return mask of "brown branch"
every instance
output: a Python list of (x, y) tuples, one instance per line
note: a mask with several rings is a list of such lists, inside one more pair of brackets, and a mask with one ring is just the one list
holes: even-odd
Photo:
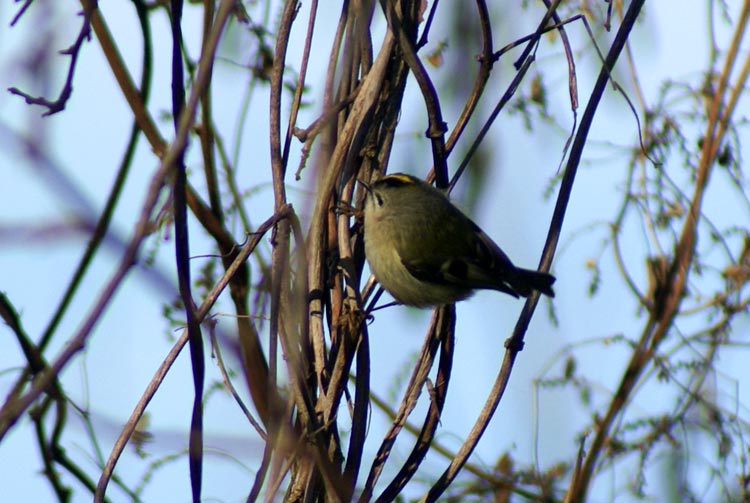
[[(160, 158), (165, 154), (167, 144), (160, 133), (153, 118), (146, 107), (141, 94), (135, 85), (122, 57), (114, 41), (107, 25), (99, 9), (95, 9), (91, 16), (91, 25), (118, 84), (133, 113), (134, 119), (140, 129), (144, 134), (154, 153)], [(89, 0), (80, 0), (84, 5)]]
[[(173, 170), (178, 153), (184, 146), (191, 126), (201, 89), (206, 84), (207, 78), (202, 57), (197, 77), (185, 110), (181, 117), (178, 132), (174, 142), (166, 153), (159, 169), (152, 179), (147, 190), (145, 200), (135, 226), (133, 235), (126, 248), (115, 272), (103, 289), (89, 313), (84, 319), (81, 327), (70, 340), (68, 344), (51, 364), (49, 369), (36, 377), (32, 382), (32, 388), (24, 395), (5, 403), (0, 411), (0, 441), (20, 416), (50, 385), (59, 373), (70, 361), (75, 354), (82, 350), (88, 337), (127, 274), (136, 262), (140, 246), (150, 230), (151, 214), (155, 206), (166, 178)], [(225, 16), (218, 15), (212, 34), (210, 48), (214, 52), (226, 20), (234, 3), (230, 0), (224, 0), (221, 5), (225, 12)]]
[[(186, 329), (165, 358), (144, 392), (114, 445), (100, 477), (94, 501), (98, 503), (103, 500), (105, 491), (118, 459), (135, 430), (140, 419), (148, 404), (155, 394), (175, 360), (190, 338)], [(242, 248), (230, 266), (207, 295), (200, 307), (196, 311), (196, 318), (201, 321), (209, 314), (210, 310), (235, 273), (241, 268), (247, 259), (257, 246), (264, 234), (280, 220), (288, 218), (292, 215), (292, 208), (287, 206), (263, 223)]]
[(367, 432), (370, 389), (370, 364), (369, 337), (367, 329), (364, 324), (360, 332), (360, 338), (357, 343), (357, 374), (356, 378), (354, 410), (352, 416), (352, 428), (349, 442), (349, 446), (344, 473), (344, 480), (347, 485), (347, 501), (351, 501), (361, 466)]
[(305, 87), (305, 80), (308, 66), (318, 4), (318, 0), (312, 0), (310, 8), (310, 12), (305, 40), (298, 79), (295, 88), (282, 154), (282, 165), (287, 166), (292, 137), (296, 129), (296, 121), (300, 106), (303, 92)]
[(325, 238), (327, 234), (324, 230), (327, 223), (327, 216), (331, 203), (335, 184), (342, 172), (349, 149), (358, 151), (361, 145), (363, 131), (370, 126), (363, 120), (375, 105), (385, 78), (385, 73), (395, 42), (392, 35), (388, 31), (380, 52), (370, 71), (361, 82), (361, 88), (352, 106), (348, 117), (338, 137), (338, 141), (332, 153), (318, 187), (318, 194), (308, 233), (308, 284), (310, 300), (308, 310), (311, 321), (311, 331), (310, 338), (313, 345), (315, 358), (314, 363), (319, 385), (324, 382), (325, 362), (325, 340), (322, 323), (323, 304), (322, 299), (324, 288), (326, 243)]
[(534, 51), (541, 37), (541, 36), (548, 27), (550, 20), (553, 19), (557, 9), (561, 2), (561, 0), (554, 0), (551, 2), (545, 2), (547, 10), (538, 25), (537, 29), (530, 39), (530, 43), (525, 48), (514, 64), (517, 70), (523, 67), (530, 56), (531, 52)]
[(448, 192), (452, 191), (465, 170), (468, 166), (474, 154), (478, 149), (499, 114), (515, 93), (531, 65), (533, 58), (527, 58), (523, 66), (519, 69), (503, 95), (484, 124), (469, 148), (466, 155), (456, 170), (452, 178), (448, 187)]
[[(130, 137), (126, 149), (105, 203), (101, 211), (91, 234), (86, 248), (77, 266), (57, 308), (43, 333), (39, 343), (39, 348), (44, 349), (50, 341), (80, 285), (93, 259), (108, 231), (112, 216), (116, 208), (129, 173), (134, 156), (140, 130), (135, 122), (131, 129)], [(149, 20), (142, 2), (134, 2), (138, 16), (143, 37), (144, 53), (139, 94), (142, 101), (146, 102), (150, 93), (153, 72), (151, 34)]]
[(399, 409), (388, 431), (385, 435), (376, 455), (359, 499), (360, 503), (370, 501), (376, 484), (384, 468), (394, 444), (406, 421), (416, 405), (434, 360), (440, 340), (437, 336), (439, 322), (445, 319), (440, 310), (434, 310), (430, 328), (428, 330), (417, 360), (417, 364), (414, 368), (400, 404)]
[(376, 502), (383, 503), (393, 501), (413, 476), (423, 461), (432, 443), (441, 415), (447, 394), (453, 362), (453, 354), (455, 346), (455, 324), (456, 320), (455, 305), (450, 305), (442, 307), (438, 312), (438, 320), (434, 337), (441, 341), (441, 355), (435, 385), (430, 390), (430, 405), (421, 430), (410, 454), (395, 477), (378, 498)]
[[(593, 90), (571, 149), (541, 260), (539, 270), (549, 271), (559, 239), (560, 233), (580, 160), (594, 116), (615, 63), (623, 48), (643, 4), (645, 0), (634, 0), (631, 4), (609, 52), (605, 64), (600, 73)], [(462, 445), (457, 455), (439, 479), (421, 500), (435, 502), (454, 479), (476, 446), (494, 413), (506, 387), (517, 353), (523, 349), (523, 339), (532, 315), (540, 296), (536, 293), (527, 299), (512, 335), (506, 342), (506, 350), (503, 363), (491, 391), (479, 416), (466, 440)]]
[[(269, 417), (268, 404), (270, 399), (267, 393), (268, 387), (268, 366), (256, 327), (252, 320), (247, 301), (249, 289), (249, 266), (244, 262), (230, 279), (230, 294), (235, 311), (242, 367), (247, 385), (260, 420), (266, 425)], [(230, 233), (207, 205), (200, 198), (195, 190), (188, 184), (187, 202), (191, 210), (203, 227), (216, 242), (220, 250), (223, 267), (226, 271), (234, 262), (240, 248)]]
[[(390, 28), (396, 36), (404, 60), (415, 77), (424, 98), (429, 124), (425, 135), (430, 139), (433, 153), (433, 159), (436, 181), (436, 185), (440, 188), (447, 188), (449, 180), (446, 153), (446, 148), (444, 135), (447, 130), (447, 125), (443, 119), (439, 99), (433, 84), (416, 53), (414, 42), (416, 35), (416, 22), (404, 15), (399, 16), (396, 11), (394, 2), (381, 0), (381, 4), (385, 12)], [(420, 3), (414, 2), (414, 8), (420, 7)], [(409, 13), (413, 15), (418, 13)]]
[(233, 398), (244, 414), (248, 421), (262, 439), (267, 441), (267, 435), (261, 424), (257, 421), (240, 396), (234, 385), (225, 365), (222, 354), (221, 345), (217, 339), (215, 332), (215, 323), (210, 323), (210, 332), (209, 330), (212, 349), (216, 362), (218, 368), (222, 377), (222, 381), (228, 392)]
[[(217, 172), (215, 151), (216, 139), (215, 129), (212, 121), (213, 113), (211, 94), (211, 82), (209, 82), (201, 96), (201, 124), (196, 128), (200, 142), (203, 161), (203, 170), (206, 182), (206, 188), (211, 210), (219, 221), (223, 221), (223, 209)], [(215, 6), (214, 1), (204, 0), (203, 5), (204, 12), (202, 33), (204, 45), (206, 43), (213, 22)]]
[(475, 110), (486, 87), (486, 84), (489, 79), (491, 70), (495, 61), (493, 57), (493, 40), (491, 22), (487, 6), (485, 0), (477, 0), (477, 7), (482, 37), (482, 53), (478, 56), (479, 70), (473, 88), (446, 143), (446, 155), (450, 155), (453, 149), (460, 138)]
[(653, 302), (661, 307), (653, 309), (606, 414), (597, 426), (597, 430), (579, 474), (571, 482), (566, 499), (570, 502), (583, 501), (596, 467), (596, 463), (608, 438), (612, 425), (629, 399), (641, 374), (650, 362), (657, 348), (669, 331), (680, 308), (690, 266), (694, 258), (696, 229), (703, 197), (706, 190), (711, 169), (715, 164), (718, 148), (722, 141), (736, 100), (730, 99), (730, 108), (722, 107), (728, 87), (741, 88), (745, 87), (750, 71), (750, 56), (747, 56), (745, 67), (734, 86), (728, 86), (742, 37), (746, 33), (750, 14), (750, 2), (745, 1), (723, 69), (719, 79), (719, 84), (710, 101), (708, 120), (691, 203), (665, 283), (668, 287), (662, 290), (661, 298)]

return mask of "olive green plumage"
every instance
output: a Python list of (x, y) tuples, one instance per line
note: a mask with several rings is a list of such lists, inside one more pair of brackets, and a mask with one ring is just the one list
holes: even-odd
[(420, 307), (448, 304), (469, 297), (475, 289), (494, 289), (516, 297), (526, 297), (534, 290), (554, 297), (552, 288), (555, 278), (549, 274), (516, 267), (499, 247), (472, 221), (450, 202), (444, 193), (415, 177), (399, 173), (384, 177), (367, 187), (369, 192), (365, 204), (365, 252), (372, 272), (384, 288), (397, 300), (403, 304)]

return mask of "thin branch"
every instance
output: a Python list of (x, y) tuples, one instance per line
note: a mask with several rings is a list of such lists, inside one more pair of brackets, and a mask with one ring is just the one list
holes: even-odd
[[(73, 88), (73, 80), (77, 63), (82, 47), (84, 41), (90, 40), (91, 22), (92, 12), (98, 9), (96, 0), (82, 0), (83, 8), (83, 19), (81, 28), (75, 42), (67, 49), (60, 51), (60, 54), (70, 56), (70, 61), (66, 78), (65, 83), (57, 99), (51, 101), (43, 97), (34, 97), (14, 87), (7, 89), (10, 93), (24, 98), (27, 104), (39, 105), (48, 109), (42, 116), (49, 116), (64, 110), (66, 105), (72, 94)], [(28, 1), (22, 8), (13, 21), (14, 24), (30, 4)]]
[[(397, 38), (403, 59), (407, 64), (414, 75), (422, 93), (425, 103), (429, 122), (426, 136), (430, 139), (433, 153), (433, 162), (435, 167), (436, 185), (440, 188), (447, 188), (449, 179), (446, 156), (445, 133), (448, 129), (442, 115), (439, 99), (433, 84), (416, 53), (414, 42), (415, 31), (410, 28), (412, 24), (405, 26), (404, 21), (408, 19), (405, 15), (400, 16), (396, 11), (394, 1), (380, 0), (390, 27)], [(414, 34), (405, 32), (408, 26)], [(410, 18), (407, 22), (417, 24)], [(415, 2), (415, 8), (420, 5)]]
[(478, 56), (479, 66), (479, 70), (473, 86), (472, 90), (450, 135), (446, 142), (446, 155), (450, 155), (465, 129), (476, 108), (489, 80), (491, 70), (495, 61), (493, 57), (493, 40), (491, 22), (487, 6), (485, 0), (477, 0), (477, 8), (482, 36), (482, 53)]
[[(82, 325), (51, 365), (49, 369), (32, 380), (32, 387), (25, 395), (5, 403), (0, 411), (0, 441), (23, 412), (45, 391), (60, 372), (70, 361), (75, 354), (82, 350), (88, 337), (125, 277), (136, 262), (140, 246), (150, 230), (150, 218), (166, 178), (172, 172), (177, 155), (185, 144), (190, 129), (201, 90), (206, 83), (208, 76), (205, 72), (203, 57), (197, 77), (185, 110), (181, 117), (179, 130), (174, 142), (163, 158), (161, 166), (152, 179), (147, 190), (145, 200), (135, 226), (132, 237), (115, 272), (103, 289)], [(212, 33), (210, 49), (214, 51), (234, 2), (230, 0), (223, 0)]]
[(441, 341), (441, 355), (435, 384), (430, 390), (430, 405), (420, 433), (410, 454), (397, 474), (376, 501), (380, 503), (384, 503), (395, 500), (405, 486), (414, 475), (430, 449), (441, 415), (447, 394), (453, 362), (453, 356), (455, 345), (455, 324), (456, 320), (455, 305), (450, 305), (442, 307), (438, 312), (438, 319), (435, 337)]
[[(86, 248), (59, 303), (42, 335), (39, 345), (41, 349), (45, 348), (50, 341), (80, 285), (94, 257), (107, 233), (112, 216), (120, 199), (121, 193), (128, 176), (138, 140), (140, 129), (134, 121), (125, 151), (108, 196), (97, 221)], [(143, 103), (147, 103), (152, 81), (153, 69), (153, 51), (149, 18), (142, 0), (134, 1), (135, 8), (138, 15), (143, 41), (143, 62), (141, 70), (140, 97)]]
[[(98, 483), (94, 501), (98, 503), (103, 501), (105, 491), (118, 459), (135, 430), (140, 419), (148, 404), (152, 399), (175, 360), (188, 341), (189, 337), (188, 331), (184, 330), (182, 334), (163, 361), (141, 397), (113, 447), (107, 462), (104, 467)], [(289, 218), (292, 212), (291, 207), (286, 207), (263, 223), (242, 248), (230, 267), (225, 272), (220, 279), (207, 295), (203, 302), (196, 312), (196, 318), (201, 321), (207, 316), (219, 296), (229, 283), (232, 277), (255, 249), (265, 233), (275, 225), (281, 219)]]
[(433, 363), (440, 341), (437, 336), (438, 323), (445, 318), (437, 308), (433, 313), (431, 325), (427, 332), (415, 366), (409, 381), (398, 411), (388, 431), (385, 435), (376, 455), (359, 499), (359, 503), (370, 501), (376, 484), (383, 470), (397, 438), (405, 424), (408, 417), (414, 409), (421, 394), (423, 387)]
[[(612, 70), (634, 25), (645, 0), (634, 0), (631, 4), (609, 52), (606, 62), (600, 73), (582, 118), (581, 123), (571, 149), (541, 260), (539, 270), (548, 272), (554, 256), (578, 167), (592, 122)], [(526, 302), (517, 322), (512, 335), (506, 342), (506, 350), (503, 363), (491, 391), (479, 416), (466, 440), (462, 445), (457, 455), (439, 479), (423, 497), (422, 501), (436, 501), (455, 478), (463, 465), (471, 454), (494, 413), (506, 387), (517, 354), (523, 347), (523, 338), (539, 298), (537, 291)]]

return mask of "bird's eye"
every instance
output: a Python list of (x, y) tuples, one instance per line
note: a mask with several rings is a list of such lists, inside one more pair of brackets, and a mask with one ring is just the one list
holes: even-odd
[(373, 192), (372, 196), (373, 195), (374, 196), (377, 206), (382, 207), (384, 202), (383, 198), (380, 195), (380, 194)]

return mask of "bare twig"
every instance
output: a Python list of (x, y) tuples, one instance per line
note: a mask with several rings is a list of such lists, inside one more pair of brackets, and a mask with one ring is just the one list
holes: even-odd
[[(745, 87), (750, 73), (750, 55), (746, 55), (745, 64), (733, 86), (729, 83), (742, 38), (747, 32), (747, 27), (750, 20), (750, 1), (745, 0), (718, 83), (717, 88), (711, 97), (705, 134), (693, 196), (665, 283), (669, 287), (663, 290), (662, 298), (654, 300), (660, 307), (652, 311), (615, 394), (605, 415), (597, 425), (597, 430), (581, 469), (580, 476), (571, 481), (566, 500), (572, 502), (583, 501), (596, 467), (596, 463), (615, 420), (631, 395), (639, 376), (650, 362), (656, 349), (668, 332), (681, 304), (689, 270), (694, 257), (696, 229), (701, 206), (711, 169), (715, 164), (716, 156), (739, 96), (737, 90)], [(623, 21), (623, 25), (629, 20), (634, 1)], [(725, 106), (726, 93), (730, 93), (730, 98)]]
[[(190, 337), (186, 329), (165, 358), (146, 389), (123, 429), (114, 446), (100, 477), (95, 498), (96, 503), (103, 501), (105, 491), (118, 459), (134, 431), (148, 404), (155, 394), (164, 378)], [(217, 283), (207, 295), (202, 304), (196, 311), (196, 317), (199, 321), (205, 318), (223, 290), (226, 288), (232, 277), (255, 249), (265, 233), (280, 220), (289, 217), (292, 212), (291, 207), (286, 207), (263, 223), (240, 251), (230, 267), (225, 272)]]
[[(86, 340), (124, 278), (136, 262), (138, 251), (150, 228), (150, 217), (166, 178), (173, 170), (178, 153), (185, 144), (197, 103), (200, 91), (207, 81), (206, 69), (201, 66), (185, 110), (181, 118), (177, 137), (165, 156), (159, 169), (152, 179), (132, 237), (115, 272), (106, 285), (80, 328), (52, 363), (49, 369), (38, 376), (33, 380), (31, 389), (21, 397), (5, 403), (0, 411), (0, 441), (10, 428), (37, 397), (46, 390), (62, 369), (68, 364), (72, 357), (82, 349)], [(225, 7), (226, 13), (221, 22), (217, 22), (213, 31), (211, 49), (214, 51), (230, 9)], [(226, 0), (221, 4), (231, 6), (231, 0)]]
[(370, 500), (376, 483), (380, 476), (397, 437), (417, 403), (434, 360), (440, 341), (437, 336), (438, 328), (438, 323), (444, 319), (439, 310), (434, 310), (430, 328), (426, 335), (410, 379), (396, 415), (391, 426), (385, 436), (372, 465), (365, 485), (362, 490), (359, 502), (364, 503)]
[(393, 501), (416, 472), (423, 461), (432, 443), (440, 418), (446, 398), (453, 362), (453, 353), (455, 345), (455, 328), (456, 316), (454, 304), (440, 308), (437, 314), (438, 319), (434, 337), (441, 341), (441, 354), (439, 362), (439, 368), (435, 384), (430, 391), (430, 406), (414, 447), (397, 474), (376, 501), (382, 503)]
[[(607, 84), (611, 70), (621, 52), (643, 4), (643, 0), (633, 0), (609, 52), (605, 66), (601, 71), (581, 120), (581, 124), (571, 149), (541, 260), (539, 270), (549, 271), (558, 242), (567, 207), (580, 160), (595, 113)], [(423, 497), (422, 501), (436, 501), (456, 476), (476, 445), (494, 413), (507, 385), (508, 379), (517, 354), (523, 348), (523, 338), (539, 298), (538, 292), (528, 298), (514, 329), (513, 334), (506, 342), (506, 350), (504, 360), (492, 389), (479, 416), (466, 440), (462, 445), (457, 455), (439, 479)]]
[[(414, 42), (416, 31), (411, 25), (405, 26), (403, 21), (406, 17), (397, 13), (393, 2), (383, 0), (381, 3), (385, 12), (391, 29), (396, 35), (403, 58), (414, 75), (425, 101), (429, 123), (426, 135), (431, 141), (433, 153), (433, 161), (435, 168), (436, 184), (440, 189), (448, 186), (449, 179), (446, 158), (446, 150), (444, 134), (447, 130), (447, 125), (443, 119), (439, 99), (433, 84), (416, 53)], [(414, 2), (415, 8), (421, 5)], [(411, 33), (406, 33), (408, 28)]]
[[(8, 89), (10, 93), (23, 97), (27, 104), (44, 106), (48, 110), (42, 115), (49, 116), (64, 110), (66, 105), (72, 94), (73, 88), (73, 80), (75, 73), (76, 65), (82, 48), (83, 42), (90, 39), (91, 23), (92, 12), (98, 8), (95, 0), (82, 0), (83, 8), (83, 19), (81, 28), (75, 42), (68, 48), (60, 52), (60, 53), (71, 57), (65, 82), (58, 98), (53, 101), (51, 101), (43, 97), (34, 97), (14, 87)], [(30, 4), (28, 1), (20, 11), (12, 24), (16, 22)]]

